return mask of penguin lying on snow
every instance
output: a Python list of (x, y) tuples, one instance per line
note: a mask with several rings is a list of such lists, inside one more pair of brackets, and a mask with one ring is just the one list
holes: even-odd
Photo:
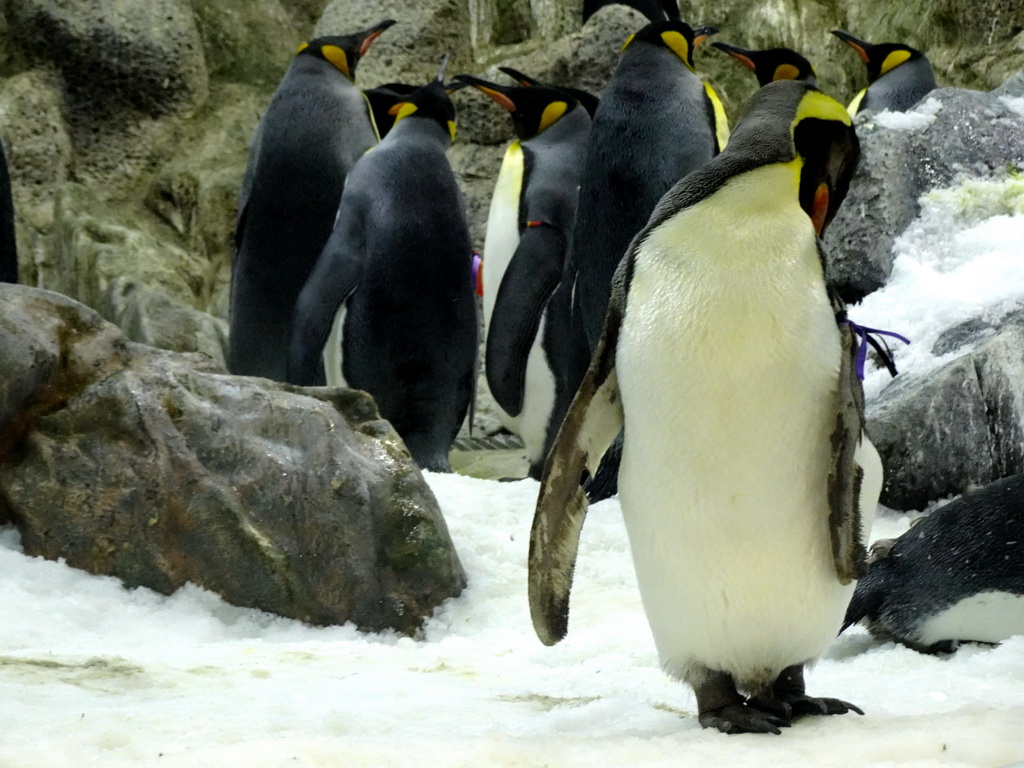
[(816, 74), (810, 61), (797, 52), (787, 48), (775, 48), (763, 50), (751, 50), (720, 42), (713, 42), (712, 46), (721, 50), (740, 62), (754, 73), (761, 87), (776, 80), (794, 80), (803, 81), (817, 86)]
[(14, 213), (10, 179), (6, 157), (2, 142), (0, 142), (0, 282), (18, 283), (18, 264), (14, 224)]
[(839, 700), (808, 697), (802, 671), (834, 639), (864, 563), (864, 531), (869, 531), (881, 486), (881, 461), (863, 432), (863, 393), (855, 371), (856, 343), (849, 325), (836, 323), (842, 303), (825, 288), (819, 237), (845, 196), (860, 153), (849, 115), (841, 105), (806, 83), (778, 80), (755, 93), (726, 151), (673, 186), (631, 245), (617, 271), (601, 340), (546, 463), (531, 535), (529, 562), (530, 606), (535, 628), (543, 643), (557, 643), (566, 633), (573, 566), (587, 503), (578, 481), (584, 471), (594, 472), (605, 449), (625, 427), (619, 493), (643, 603), (664, 670), (694, 687), (701, 725), (728, 732), (774, 732), (800, 715), (844, 713), (858, 708)]
[(567, 329), (551, 325), (547, 306), (564, 273), (566, 253), (575, 215), (578, 184), (591, 123), (590, 115), (567, 91), (541, 85), (503, 86), (465, 74), (456, 78), (475, 87), (509, 111), (518, 138), (506, 151), (490, 206), (483, 261), (483, 304), (486, 339), (485, 369), (489, 386), (499, 407), (499, 416), (505, 427), (523, 438), (532, 476), (538, 477), (548, 442), (548, 434), (556, 397), (558, 363), (566, 353)]
[(950, 652), (961, 642), (1000, 642), (1015, 634), (1024, 634), (1024, 475), (1018, 474), (969, 492), (931, 513), (894, 541), (875, 543), (882, 555), (870, 563), (867, 575), (859, 582), (846, 615), (843, 629), (862, 621), (873, 635), (884, 640), (893, 639), (922, 652)]
[(905, 111), (911, 108), (937, 86), (932, 66), (923, 53), (909, 46), (899, 43), (870, 44), (843, 30), (832, 30), (833, 34), (856, 51), (866, 65), (869, 86), (857, 94), (847, 108), (852, 116), (865, 109), (878, 110)]
[(382, 416), (392, 423), (420, 468), (450, 472), (448, 452), (469, 407), (476, 379), (477, 316), (472, 279), (471, 247), (462, 198), (445, 153), (455, 133), (455, 110), (439, 77), (392, 108), (397, 120), (384, 140), (355, 163), (346, 184), (333, 231), (297, 303), (289, 362), (289, 380), (302, 385), (312, 384), (322, 356), (328, 384), (363, 389), (375, 398)]
[(259, 123), (253, 139), (240, 194), (233, 263), (229, 319), (228, 368), (233, 373), (285, 381), (291, 320), (295, 301), (331, 231), (345, 179), (353, 163), (377, 141), (365, 96), (353, 85), (357, 64), (377, 36), (396, 22), (389, 20), (352, 35), (321, 37), (303, 45), (293, 59)]

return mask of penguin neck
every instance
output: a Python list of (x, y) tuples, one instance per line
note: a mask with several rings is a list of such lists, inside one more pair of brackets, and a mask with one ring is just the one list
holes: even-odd
[(578, 106), (572, 110), (544, 131), (528, 139), (524, 139), (521, 143), (535, 149), (542, 149), (549, 145), (563, 144), (569, 141), (578, 140), (584, 141), (589, 133), (591, 122), (589, 114), (582, 107)]
[(620, 60), (615, 73), (615, 80), (625, 75), (632, 81), (642, 84), (663, 81), (667, 78), (690, 77), (699, 80), (695, 72), (674, 52), (663, 46), (639, 41), (630, 46)]
[(339, 83), (355, 88), (354, 81), (328, 62), (313, 55), (299, 55), (294, 58), (289, 67), (287, 74), (322, 77), (327, 76), (335, 78)]
[(412, 142), (436, 146), (443, 154), (451, 144), (451, 137), (447, 129), (442, 127), (434, 119), (410, 116), (399, 120), (389, 132), (383, 141), (392, 143), (403, 142)]

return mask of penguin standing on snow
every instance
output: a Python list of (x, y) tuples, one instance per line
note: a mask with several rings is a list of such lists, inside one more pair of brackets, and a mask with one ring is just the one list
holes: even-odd
[(377, 142), (366, 98), (353, 83), (357, 64), (377, 36), (396, 22), (389, 20), (352, 35), (321, 37), (303, 45), (293, 59), (259, 123), (252, 142), (240, 196), (232, 274), (228, 366), (231, 373), (286, 380), (288, 346), (295, 301), (331, 231), (345, 179), (354, 161)]
[(1017, 474), (969, 492), (921, 519), (895, 541), (875, 542), (868, 573), (858, 583), (846, 615), (843, 630), (862, 620), (874, 636), (884, 640), (894, 639), (922, 652), (951, 652), (962, 642), (996, 643), (1024, 632), (1024, 475)]
[(878, 111), (907, 111), (937, 87), (933, 69), (927, 58), (922, 52), (901, 43), (872, 44), (858, 38), (843, 30), (833, 30), (832, 34), (854, 49), (862, 59), (867, 69), (868, 87), (859, 92), (849, 105), (848, 110), (851, 115), (867, 109)]
[(776, 80), (796, 80), (805, 82), (817, 86), (816, 74), (812, 65), (805, 57), (789, 48), (776, 48), (761, 50), (751, 50), (720, 42), (713, 42), (712, 46), (728, 54), (753, 72), (761, 87)]
[(415, 461), (425, 470), (450, 471), (448, 453), (469, 408), (476, 377), (477, 315), (472, 277), (472, 254), (463, 201), (445, 153), (455, 135), (455, 109), (439, 77), (392, 108), (397, 120), (383, 141), (354, 165), (346, 184), (333, 231), (297, 303), (289, 362), (289, 380), (301, 385), (313, 383), (322, 357), (329, 386), (352, 386), (370, 393), (406, 444)]
[(10, 178), (5, 154), (2, 142), (0, 142), (0, 282), (18, 283), (18, 264), (14, 223), (14, 213)]
[(592, 118), (567, 90), (540, 85), (502, 86), (467, 74), (456, 78), (476, 88), (510, 112), (517, 138), (506, 152), (492, 198), (485, 241), (483, 267), (483, 306), (486, 343), (485, 370), (489, 386), (499, 408), (499, 416), (505, 427), (523, 438), (532, 476), (539, 477), (556, 396), (557, 362), (567, 353), (565, 329), (551, 327), (547, 306), (564, 273), (566, 253), (576, 211), (577, 189)]
[(578, 481), (584, 471), (594, 472), (604, 450), (625, 427), (619, 494), (644, 607), (664, 670), (695, 689), (701, 725), (727, 732), (777, 732), (798, 716), (860, 711), (846, 702), (807, 696), (802, 671), (835, 637), (864, 562), (864, 532), (869, 530), (881, 486), (881, 461), (863, 432), (863, 393), (856, 372), (856, 343), (851, 327), (836, 320), (842, 303), (825, 288), (820, 236), (843, 200), (860, 153), (849, 115), (841, 105), (806, 83), (779, 80), (756, 92), (724, 153), (679, 182), (661, 201), (647, 226), (635, 238), (616, 273), (602, 338), (547, 461), (531, 535), (529, 573), (531, 615), (540, 640), (552, 645), (566, 634), (573, 565), (587, 503)]

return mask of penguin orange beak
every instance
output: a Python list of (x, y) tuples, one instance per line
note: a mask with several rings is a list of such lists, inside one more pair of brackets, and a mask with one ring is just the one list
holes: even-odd
[(374, 41), (387, 29), (398, 22), (389, 19), (382, 22), (375, 27), (371, 29), (360, 45), (359, 50), (359, 56), (365, 55)]
[(475, 88), (489, 97), (510, 112), (514, 112), (516, 108), (514, 101), (507, 95), (503, 93), (501, 87), (488, 81), (470, 75), (459, 74), (454, 79)]
[(695, 49), (705, 40), (710, 36), (718, 33), (718, 28), (712, 25), (706, 25), (693, 30), (694, 35), (693, 46), (691, 46)]
[(716, 48), (723, 51), (740, 62), (746, 67), (752, 71), (756, 71), (756, 66), (754, 62), (748, 55), (753, 52), (746, 49), (720, 42), (715, 42), (710, 45)]
[(855, 50), (866, 65), (869, 61), (868, 49), (873, 46), (871, 44), (854, 36), (846, 31), (837, 29), (831, 31), (831, 33)]
[(821, 182), (816, 190), (812, 204), (811, 219), (816, 235), (820, 237), (825, 224), (829, 208), (830, 196), (829, 188), (826, 182)]

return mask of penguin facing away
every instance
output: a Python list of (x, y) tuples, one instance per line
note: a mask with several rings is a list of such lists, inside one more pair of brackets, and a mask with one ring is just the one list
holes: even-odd
[(445, 153), (455, 134), (455, 109), (440, 79), (422, 87), (393, 108), (397, 121), (379, 145), (355, 162), (346, 184), (334, 229), (297, 303), (289, 362), (289, 380), (301, 385), (313, 383), (321, 358), (329, 385), (361, 388), (373, 396), (383, 417), (390, 421), (421, 468), (450, 472), (448, 453), (469, 408), (476, 379), (477, 315), (472, 277), (471, 246), (461, 195)]
[(776, 48), (761, 50), (752, 50), (721, 42), (713, 42), (712, 46), (728, 54), (753, 72), (761, 87), (776, 80), (795, 80), (807, 82), (817, 86), (816, 74), (812, 65), (805, 57), (789, 48)]
[(240, 194), (232, 273), (228, 366), (231, 373), (286, 380), (290, 325), (296, 299), (330, 233), (347, 173), (357, 158), (378, 142), (366, 98), (353, 83), (357, 65), (376, 37), (396, 22), (388, 20), (352, 35), (320, 37), (301, 46), (284, 75), (255, 131)]
[(509, 111), (518, 139), (508, 147), (496, 184), (489, 213), (483, 264), (483, 303), (486, 338), (485, 369), (489, 387), (499, 407), (499, 416), (506, 427), (523, 438), (532, 476), (539, 476), (556, 398), (558, 362), (567, 352), (565, 330), (552, 326), (547, 305), (564, 273), (567, 248), (576, 210), (577, 191), (591, 122), (590, 115), (567, 90), (539, 85), (503, 86), (465, 74), (456, 78), (473, 86)]
[(1018, 474), (971, 491), (917, 521), (908, 531), (893, 541), (874, 543), (867, 573), (858, 583), (844, 621), (843, 629), (862, 621), (874, 637), (884, 640), (895, 640), (921, 652), (952, 652), (962, 642), (996, 643), (1024, 632), (1024, 475)]
[(2, 141), (0, 141), (0, 282), (18, 283), (18, 263), (14, 221), (14, 213), (11, 184), (6, 157)]
[(625, 427), (619, 492), (642, 599), (664, 670), (695, 689), (701, 725), (727, 732), (773, 732), (802, 715), (861, 711), (845, 702), (806, 695), (802, 667), (819, 655), (836, 635), (854, 586), (864, 569), (864, 531), (869, 530), (881, 485), (881, 461), (863, 432), (863, 392), (855, 371), (856, 342), (849, 326), (836, 321), (843, 304), (825, 288), (820, 237), (845, 195), (860, 152), (849, 116), (841, 105), (806, 83), (778, 80), (756, 91), (726, 150), (678, 183), (664, 198), (618, 267), (600, 344), (547, 459), (531, 535), (529, 562), (530, 607), (535, 629), (545, 644), (557, 643), (566, 633), (573, 567), (587, 502), (578, 482), (584, 470), (593, 474), (604, 451)]
[(370, 106), (374, 124), (377, 134), (381, 139), (385, 137), (395, 123), (396, 115), (391, 109), (417, 90), (421, 86), (394, 82), (368, 89), (363, 92)]
[(854, 49), (864, 62), (867, 69), (868, 86), (857, 94), (847, 108), (852, 116), (865, 109), (879, 111), (907, 111), (937, 87), (933, 69), (927, 58), (922, 52), (901, 43), (871, 44), (843, 30), (833, 30), (832, 34)]

